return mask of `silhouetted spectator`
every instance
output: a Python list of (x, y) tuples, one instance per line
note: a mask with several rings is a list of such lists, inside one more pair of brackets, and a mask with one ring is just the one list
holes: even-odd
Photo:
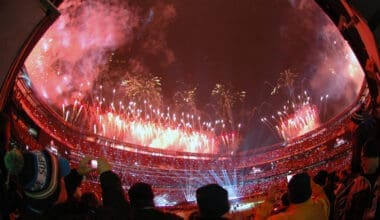
[(350, 181), (352, 181), (351, 177), (350, 179), (350, 175), (348, 171), (349, 170), (344, 169), (343, 170), (339, 170), (337, 173), (338, 180), (336, 184), (337, 184), (337, 187), (334, 192), (335, 195), (339, 195), (348, 185)]
[(357, 112), (352, 115), (352, 120), (358, 124), (358, 125), (353, 134), (352, 145), (352, 151), (351, 170), (352, 174), (357, 175), (361, 174), (361, 157), (362, 147), (367, 140), (374, 138), (380, 137), (380, 95), (377, 100), (373, 102), (371, 108), (369, 112), (363, 108), (358, 110)]
[(351, 172), (354, 176), (360, 174), (361, 170), (361, 164), (360, 159), (361, 149), (364, 143), (373, 132), (372, 129), (373, 121), (370, 116), (368, 111), (364, 109), (364, 106), (361, 106), (357, 111), (352, 114), (351, 119), (351, 123), (349, 123), (349, 129), (352, 135), (352, 149), (351, 168)]
[(313, 180), (315, 183), (323, 187), (325, 186), (327, 182), (328, 172), (325, 170), (321, 170), (314, 176)]
[(288, 184), (288, 190), (290, 205), (286, 211), (275, 215), (270, 216), (271, 211), (273, 207), (275, 200), (275, 190), (270, 189), (268, 195), (265, 201), (257, 210), (255, 219), (258, 220), (269, 219), (273, 220), (286, 219), (292, 219), (296, 220), (300, 219), (315, 220), (327, 220), (329, 213), (329, 202), (321, 186), (317, 185), (312, 181), (307, 173), (301, 173), (293, 176)]
[(288, 192), (284, 192), (286, 193), (283, 193), (280, 199), (281, 201), (280, 206), (276, 208), (272, 214), (276, 214), (281, 213), (286, 211), (290, 204)]
[(70, 199), (64, 203), (56, 205), (55, 207), (44, 214), (43, 219), (65, 220), (70, 219), (80, 220), (85, 219), (110, 219), (114, 220), (123, 219), (129, 219), (130, 211), (130, 207), (124, 196), (124, 190), (122, 189), (119, 177), (111, 171), (111, 165), (103, 158), (99, 158), (97, 170), (100, 175), (100, 180), (102, 191), (103, 205), (97, 209), (92, 209), (85, 203), (78, 198), (79, 190), (81, 182), (82, 176), (88, 173), (92, 169), (89, 162), (91, 158), (86, 157), (80, 162), (77, 170), (71, 170), (71, 175), (66, 179), (72, 184), (68, 184), (69, 190), (71, 194)]
[(182, 218), (174, 214), (163, 212), (155, 208), (154, 201), (154, 194), (151, 185), (145, 183), (139, 182), (133, 185), (132, 185), (128, 192), (130, 200), (131, 206), (131, 219), (136, 220), (151, 220), (178, 219), (182, 219)]
[(230, 205), (228, 199), (228, 192), (218, 184), (209, 184), (196, 189), (196, 196), (198, 208), (198, 212), (192, 213), (189, 219), (200, 219), (204, 220), (209, 219), (229, 219), (223, 216), (230, 210)]
[(285, 192), (281, 197), (281, 203), (284, 207), (288, 207), (290, 205), (289, 196), (288, 192)]
[(321, 170), (314, 176), (313, 180), (314, 182), (322, 187), (328, 199), (329, 199), (330, 209), (329, 219), (333, 219), (333, 212), (334, 208), (335, 196), (334, 191), (336, 187), (335, 182), (336, 181), (338, 180), (334, 173), (329, 173), (325, 170)]
[(100, 204), (99, 200), (95, 193), (91, 192), (86, 192), (82, 194), (81, 200), (80, 201), (82, 205), (83, 203), (84, 208), (95, 215), (97, 209), (99, 208)]
[(351, 219), (355, 220), (360, 219), (380, 219), (380, 179), (379, 175), (380, 169), (379, 170), (380, 156), (380, 141), (376, 139), (369, 139), (364, 145), (362, 151), (362, 164), (363, 174), (355, 178), (351, 185), (348, 186), (346, 192), (346, 199), (345, 206), (343, 210), (336, 210), (336, 219)]
[(81, 198), (82, 194), (80, 185), (81, 186), (83, 179), (83, 177), (89, 173), (90, 171), (94, 170), (90, 165), (90, 161), (94, 158), (88, 157), (90, 156), (86, 156), (78, 163), (78, 168), (75, 169), (71, 169), (70, 173), (65, 178), (65, 185), (69, 201), (72, 200), (79, 201)]
[(330, 219), (332, 220), (334, 216), (334, 212), (335, 194), (334, 192), (337, 187), (336, 183), (337, 183), (339, 179), (338, 178), (336, 175), (336, 172), (330, 172), (329, 174), (328, 172), (326, 183), (324, 187), (323, 188), (325, 193), (329, 200), (330, 205), (330, 209), (329, 218)]
[(53, 208), (48, 210), (43, 214), (42, 219), (53, 219), (57, 220), (72, 219), (95, 219), (96, 209), (90, 209), (86, 204), (81, 201), (82, 194), (80, 188), (82, 182), (83, 176), (87, 175), (92, 169), (89, 164), (91, 158), (86, 156), (80, 161), (77, 169), (71, 169), (70, 174), (64, 177), (68, 199), (64, 203), (56, 204)]
[(124, 191), (121, 184), (121, 181), (118, 175), (111, 171), (111, 166), (105, 158), (99, 158), (97, 161), (98, 165), (97, 170), (100, 175), (100, 181), (102, 192), (103, 205), (98, 211), (97, 215), (98, 219), (129, 219), (130, 213), (130, 206), (126, 199), (125, 200)]
[(65, 177), (65, 185), (69, 201), (79, 201), (82, 195), (82, 193), (80, 187), (81, 184), (83, 179), (83, 175), (80, 175), (76, 169), (71, 169), (71, 170), (70, 174)]

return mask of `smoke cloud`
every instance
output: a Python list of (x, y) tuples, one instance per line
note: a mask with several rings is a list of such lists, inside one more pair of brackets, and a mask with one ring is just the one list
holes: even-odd
[[(105, 81), (109, 78), (117, 78), (121, 80), (125, 74), (121, 71), (110, 72), (109, 65), (112, 61), (114, 52), (121, 48), (130, 48), (125, 56), (128, 62), (125, 72), (136, 71), (136, 63), (138, 63), (138, 73), (149, 72), (143, 57), (147, 54), (156, 55), (162, 55), (162, 64), (166, 65), (172, 63), (174, 59), (174, 53), (168, 48), (164, 29), (175, 18), (176, 12), (172, 5), (165, 4), (160, 1), (154, 2), (149, 11), (144, 11), (137, 5), (128, 4), (124, 1), (115, 0), (107, 1), (89, 1), (69, 0), (63, 2), (59, 8), (61, 15), (40, 40), (28, 58), (25, 64), (34, 88), (37, 94), (56, 106), (73, 104), (77, 100), (81, 100), (94, 90), (97, 80), (101, 79)], [(119, 84), (117, 79), (115, 85)]]

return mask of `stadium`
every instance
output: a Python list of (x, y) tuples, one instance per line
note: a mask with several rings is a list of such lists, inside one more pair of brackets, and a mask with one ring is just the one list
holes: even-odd
[[(331, 171), (343, 169), (349, 166), (351, 155), (350, 132), (348, 128), (352, 114), (360, 108), (368, 108), (377, 95), (378, 78), (372, 78), (366, 64), (372, 58), (378, 70), (380, 63), (375, 33), (369, 30), (365, 23), (365, 11), (360, 11), (360, 3), (354, 1), (350, 4), (345, 1), (287, 1), (289, 8), (300, 10), (313, 8), (324, 15), (335, 29), (334, 36), (340, 35), (337, 41), (342, 54), (349, 56), (337, 70), (353, 75), (351, 87), (337, 87), (343, 91), (327, 93), (301, 90), (300, 95), (296, 94), (299, 88), (292, 82), (280, 79), (285, 76), (292, 80), (291, 71), (285, 70), (270, 89), (274, 95), (284, 88), (285, 97), (280, 104), (280, 112), (272, 109), (274, 113), (265, 114), (268, 108), (259, 109), (256, 118), (261, 127), (257, 127), (251, 118), (240, 117), (240, 108), (243, 98), (249, 99), (252, 92), (244, 88), (235, 89), (229, 103), (223, 102), (222, 107), (215, 108), (217, 117), (211, 118), (203, 112), (211, 111), (207, 108), (201, 109), (198, 105), (207, 105), (195, 99), (195, 105), (173, 105), (177, 101), (163, 102), (167, 97), (156, 93), (157, 86), (164, 85), (165, 78), (147, 74), (147, 78), (130, 75), (118, 81), (119, 88), (115, 91), (115, 86), (97, 75), (91, 82), (84, 73), (71, 77), (63, 72), (68, 70), (67, 63), (73, 62), (70, 71), (84, 71), (80, 64), (90, 68), (89, 73), (103, 67), (92, 67), (83, 57), (93, 57), (94, 49), (78, 54), (69, 46), (73, 56), (81, 57), (79, 61), (73, 61), (71, 56), (61, 58), (57, 51), (65, 50), (50, 42), (71, 38), (59, 32), (60, 21), (68, 16), (64, 11), (71, 8), (58, 1), (45, 1), (45, 10), (32, 27), (32, 21), (20, 23), (19, 29), (26, 27), (23, 35), (14, 40), (14, 46), (2, 51), (2, 57), (10, 56), (2, 67), (1, 108), (9, 113), (12, 123), (12, 145), (28, 150), (47, 148), (52, 152), (67, 158), (73, 167), (87, 154), (95, 158), (104, 157), (111, 163), (113, 170), (121, 179), (125, 191), (135, 182), (146, 182), (154, 187), (156, 205), (165, 209), (188, 210), (196, 207), (195, 189), (209, 183), (217, 183), (228, 191), (230, 201), (237, 210), (249, 209), (262, 201), (270, 185), (286, 185), (288, 176), (304, 170), (314, 173), (322, 169)], [(142, 20), (133, 21), (133, 16), (129, 17), (132, 27), (137, 22), (142, 30), (148, 30), (155, 21), (158, 12), (147, 7)], [(109, 70), (123, 67), (120, 49), (113, 53), (111, 49), (100, 58), (108, 60)], [(97, 174), (93, 173), (87, 178), (83, 188), (101, 194)], [(136, 57), (128, 57), (127, 62), (136, 62), (141, 55), (137, 52), (143, 44), (136, 46), (146, 36), (142, 33), (127, 51)], [(334, 93), (351, 94), (346, 102), (326, 103)], [(223, 83), (216, 83), (210, 97), (215, 97), (235, 87), (225, 88)], [(145, 82), (143, 90), (133, 90), (131, 83)], [(252, 137), (250, 131), (257, 129), (267, 130), (261, 135)], [(35, 0), (35, 8), (26, 14), (33, 16), (40, 10)], [(334, 105), (343, 105), (337, 110), (331, 110)], [(51, 56), (59, 56), (58, 60), (50, 61)], [(177, 93), (171, 93), (160, 87), (165, 92), (174, 97)], [(349, 23), (355, 16), (356, 24)], [(190, 88), (185, 95), (193, 94)], [(15, 21), (27, 20), (25, 16)], [(263, 142), (253, 144), (255, 139)], [(271, 138), (260, 139), (262, 135)], [(11, 8), (14, 3), (6, 3)], [(205, 59), (213, 60), (211, 55)], [(201, 84), (198, 91), (203, 91)], [(198, 98), (206, 95), (201, 93)], [(328, 37), (324, 41), (332, 40)]]

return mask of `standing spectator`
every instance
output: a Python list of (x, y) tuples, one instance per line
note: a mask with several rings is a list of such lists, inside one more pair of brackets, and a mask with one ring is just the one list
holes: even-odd
[(329, 200), (330, 206), (329, 220), (333, 220), (334, 214), (334, 210), (335, 210), (334, 206), (335, 200), (336, 197), (334, 192), (337, 187), (336, 183), (339, 180), (337, 176), (335, 171), (333, 172), (328, 173), (326, 184), (323, 188), (325, 193)]
[(103, 206), (99, 210), (97, 214), (98, 219), (112, 219), (116, 220), (121, 219), (129, 219), (130, 213), (130, 206), (126, 199), (125, 200), (124, 191), (119, 176), (111, 170), (111, 166), (105, 158), (100, 158), (96, 161), (98, 165), (97, 170), (100, 175), (100, 181), (102, 192)]
[(78, 168), (76, 169), (71, 169), (70, 174), (65, 177), (65, 185), (68, 196), (68, 200), (70, 201), (74, 201), (78, 202), (81, 198), (82, 194), (80, 185), (81, 186), (83, 179), (83, 177), (87, 175), (87, 174), (94, 169), (90, 167), (90, 162), (92, 158), (88, 156), (85, 156), (79, 163)]
[(266, 219), (275, 220), (297, 220), (301, 219), (314, 220), (327, 220), (329, 216), (329, 203), (328, 199), (323, 190), (322, 187), (316, 184), (312, 181), (307, 173), (301, 173), (293, 176), (288, 184), (288, 190), (290, 205), (285, 212), (284, 212), (270, 216), (270, 214), (273, 209), (275, 197), (275, 190), (271, 189), (264, 203), (258, 209), (256, 213), (256, 220), (262, 220)]
[(352, 135), (352, 148), (351, 169), (351, 173), (355, 176), (360, 174), (361, 170), (361, 149), (364, 143), (368, 138), (368, 136), (372, 136), (374, 122), (367, 111), (366, 111), (362, 105), (357, 111), (353, 113), (351, 117), (351, 121), (348, 125), (350, 131)]
[(155, 208), (154, 201), (154, 194), (151, 185), (141, 182), (139, 182), (133, 185), (132, 185), (128, 192), (131, 204), (131, 219), (134, 220), (178, 220), (182, 218), (174, 214), (168, 213), (163, 212)]
[(351, 175), (349, 173), (347, 169), (342, 169), (344, 170), (339, 170), (337, 173), (338, 180), (336, 184), (337, 184), (337, 188), (334, 190), (334, 194), (337, 195), (341, 194), (341, 193), (348, 185), (352, 180), (350, 178)]
[(345, 206), (343, 211), (339, 210), (338, 214), (341, 214), (335, 218), (338, 219), (343, 219), (347, 220), (351, 219), (355, 220), (364, 219), (380, 219), (380, 178), (379, 159), (380, 141), (377, 139), (369, 139), (364, 145), (362, 151), (362, 164), (363, 174), (355, 178), (352, 184), (348, 186), (346, 199)]
[(48, 210), (43, 214), (42, 219), (53, 219), (57, 220), (72, 219), (95, 219), (95, 213), (93, 209), (89, 209), (85, 204), (81, 202), (81, 197), (82, 195), (80, 187), (82, 183), (83, 177), (89, 173), (93, 169), (88, 165), (91, 158), (86, 156), (80, 161), (77, 169), (71, 169), (70, 173), (64, 178), (66, 191), (68, 196), (66, 201), (62, 203), (56, 205), (51, 209)]
[(84, 192), (81, 197), (81, 201), (80, 201), (84, 208), (90, 214), (95, 215), (98, 208), (99, 208), (100, 204), (99, 200), (95, 193), (91, 192)]
[(358, 124), (353, 134), (351, 169), (352, 174), (357, 175), (361, 174), (361, 160), (360, 162), (361, 156), (362, 148), (367, 140), (374, 138), (380, 137), (380, 94), (375, 101), (373, 99), (371, 106), (371, 112), (369, 113), (363, 108), (359, 109), (357, 112), (353, 114), (352, 119), (354, 122)]

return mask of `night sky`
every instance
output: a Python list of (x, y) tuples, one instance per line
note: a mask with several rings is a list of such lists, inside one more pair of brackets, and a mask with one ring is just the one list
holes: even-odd
[[(227, 83), (239, 88), (248, 92), (250, 105), (258, 105), (266, 100), (272, 89), (262, 82), (267, 81), (275, 84), (280, 72), (288, 68), (300, 73), (304, 71), (308, 57), (314, 43), (317, 30), (310, 32), (311, 28), (298, 21), (301, 17), (299, 10), (295, 9), (286, 1), (241, 1), (237, 2), (229, 1), (210, 1), (200, 4), (196, 1), (188, 1), (175, 1), (176, 17), (167, 29), (167, 43), (168, 49), (172, 50), (175, 56), (173, 63), (164, 66), (158, 65), (166, 62), (157, 62), (157, 57), (153, 57), (147, 61), (152, 68), (163, 74), (164, 82), (171, 86), (163, 87), (169, 97), (175, 86), (175, 82), (181, 81), (198, 86), (201, 94), (206, 93), (217, 82)], [(207, 102), (206, 96), (202, 94), (203, 102)]]

